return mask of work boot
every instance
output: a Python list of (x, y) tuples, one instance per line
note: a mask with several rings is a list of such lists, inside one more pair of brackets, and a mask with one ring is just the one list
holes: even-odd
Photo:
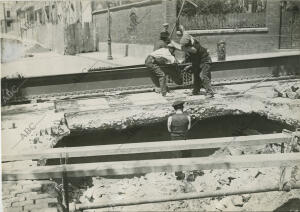
[(160, 88), (162, 95), (162, 96), (166, 96), (167, 91), (166, 86), (167, 88), (166, 81), (166, 77), (162, 77), (160, 78), (159, 79)]
[(177, 171), (179, 172), (175, 172), (176, 180), (184, 180), (185, 176), (185, 174), (181, 171)]
[(189, 173), (186, 179), (188, 182), (194, 182), (196, 177), (195, 176), (193, 173)]
[(200, 95), (200, 91), (193, 90), (192, 93), (192, 95)]
[(154, 88), (155, 93), (161, 93), (161, 89), (156, 87), (157, 88)]
[(212, 92), (210, 92), (205, 95), (209, 98), (213, 98), (214, 97), (214, 93)]

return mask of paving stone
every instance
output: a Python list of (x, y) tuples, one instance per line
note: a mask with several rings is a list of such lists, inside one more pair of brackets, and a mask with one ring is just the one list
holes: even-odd
[(25, 197), (23, 196), (24, 197), (20, 196), (18, 197), (12, 197), (5, 199), (1, 199), (4, 201), (16, 202), (21, 201), (25, 201)]
[(19, 183), (17, 184), (24, 185), (32, 184), (36, 181), (28, 180), (21, 180), (17, 182)]
[(13, 207), (24, 206), (34, 204), (33, 200), (24, 200), (26, 201), (17, 202), (13, 202), (12, 205)]
[(235, 206), (242, 207), (244, 203), (243, 200), (242, 196), (234, 196), (232, 199), (232, 204)]
[(7, 194), (5, 196), (2, 191), (2, 200), (8, 199), (13, 197), (12, 196)]
[(8, 208), (4, 208), (3, 211), (4, 212), (22, 212), (23, 210), (23, 208), (21, 207), (12, 207)]
[(30, 185), (26, 185), (22, 187), (22, 190), (25, 191), (40, 191), (42, 187), (42, 185), (38, 184), (32, 184)]
[(2, 186), (5, 185), (15, 185), (18, 183), (15, 181), (2, 181)]
[(150, 93), (134, 94), (128, 96), (128, 98), (133, 104), (134, 105), (143, 105), (156, 104), (167, 103), (167, 101), (161, 94), (153, 93), (154, 92)]
[(37, 199), (35, 200), (35, 204), (48, 203), (46, 204), (53, 203), (58, 203), (57, 199), (55, 198), (47, 198), (43, 199)]
[(24, 211), (30, 211), (34, 209), (45, 209), (49, 208), (48, 205), (48, 203), (42, 203), (38, 204), (33, 204), (24, 206)]
[(2, 201), (2, 204), (4, 208), (8, 208), (12, 206), (10, 205), (12, 205), (10, 201)]
[(42, 209), (34, 209), (29, 212), (58, 212), (58, 209), (56, 208), (44, 208)]
[(39, 194), (36, 192), (28, 192), (26, 193), (19, 193), (15, 196), (20, 197), (18, 196), (25, 197), (27, 200), (27, 197), (33, 196)]
[(47, 194), (37, 194), (36, 192), (36, 195), (34, 191), (32, 194), (26, 196), (26, 200), (30, 200), (30, 199), (34, 200), (38, 199), (51, 198), (51, 195)]
[(22, 185), (14, 185), (16, 186), (11, 186), (7, 189), (10, 191), (17, 191), (22, 190)]
[(2, 191), (2, 195), (6, 195), (5, 196), (10, 194), (10, 191), (7, 189), (3, 189)]

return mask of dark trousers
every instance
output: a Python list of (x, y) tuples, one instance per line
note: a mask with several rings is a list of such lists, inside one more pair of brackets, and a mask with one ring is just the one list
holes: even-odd
[(166, 95), (167, 91), (166, 79), (166, 75), (163, 71), (159, 66), (159, 65), (155, 63), (155, 59), (153, 57), (149, 56), (146, 59), (145, 64), (150, 70), (150, 76), (152, 81), (156, 87), (160, 87), (162, 95)]
[(149, 56), (146, 59), (145, 64), (150, 70), (150, 76), (152, 81), (156, 87), (160, 87), (162, 95), (166, 95), (167, 91), (166, 79), (166, 75), (169, 75), (171, 78), (175, 83), (180, 85), (183, 84), (182, 76), (181, 76), (180, 72), (176, 69), (174, 70), (169, 67), (170, 68), (162, 68), (158, 65), (153, 57)]
[(204, 63), (199, 66), (201, 67), (193, 67), (193, 75), (194, 79), (193, 86), (193, 93), (197, 93), (199, 92), (201, 87), (203, 87), (205, 88), (207, 93), (213, 93), (212, 87), (211, 84), (211, 71), (210, 73), (211, 64), (209, 63)]
[[(191, 150), (183, 150), (185, 151), (180, 151), (181, 155), (180, 153), (181, 157), (185, 158), (193, 156), (192, 155), (192, 154)], [(184, 135), (180, 135), (182, 136), (178, 135), (172, 135), (172, 132), (171, 134), (171, 140), (186, 140), (186, 136)]]

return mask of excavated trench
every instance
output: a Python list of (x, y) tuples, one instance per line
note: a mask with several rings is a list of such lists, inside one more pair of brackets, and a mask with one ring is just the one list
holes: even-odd
[[(213, 117), (201, 120), (197, 119), (192, 121), (192, 127), (187, 136), (190, 139), (216, 138), (221, 137), (239, 136), (261, 134), (280, 133), (283, 129), (294, 130), (292, 126), (276, 121), (270, 120), (265, 117), (258, 114), (252, 113), (253, 114), (229, 115)], [(72, 147), (98, 145), (137, 143), (144, 142), (167, 141), (171, 139), (167, 130), (167, 119), (158, 123), (136, 126), (121, 130), (117, 130), (112, 128), (103, 130), (91, 131), (86, 131), (73, 132), (68, 136), (59, 141), (55, 147)], [(69, 159), (68, 163), (82, 163), (106, 161), (134, 160), (151, 159), (158, 159), (175, 157), (173, 152), (164, 152), (162, 153), (155, 153), (137, 154), (125, 155), (103, 156), (83, 158), (73, 158)], [(205, 157), (213, 154), (218, 149), (207, 149), (205, 150), (192, 150), (192, 157)], [(46, 163), (49, 165), (59, 164), (59, 160), (50, 160)]]
[[(283, 129), (294, 130), (294, 127), (278, 121), (271, 120), (266, 117), (255, 113), (250, 114), (218, 116), (209, 118), (193, 120), (191, 129), (188, 134), (188, 139), (195, 139), (240, 136), (260, 134), (280, 133)], [(116, 144), (163, 141), (170, 140), (169, 134), (167, 130), (167, 119), (156, 123), (141, 125), (122, 130), (118, 130), (111, 128), (103, 130), (91, 131), (77, 131), (71, 132), (69, 136), (65, 137), (56, 144), (55, 148), (62, 147), (71, 147)], [(107, 161), (130, 160), (135, 160), (159, 158), (169, 158), (174, 157), (174, 153), (168, 152), (156, 153), (121, 155), (97, 157), (79, 158), (70, 158), (67, 163), (83, 163)], [(81, 202), (82, 199), (86, 198), (86, 192), (93, 188), (97, 191), (102, 189), (97, 187), (92, 177), (87, 177), (75, 178), (69, 177), (70, 188), (69, 193), (69, 201)], [(108, 176), (103, 178), (104, 182), (111, 180), (111, 184), (106, 186), (113, 186), (113, 182), (121, 181), (127, 179), (128, 183), (141, 178), (146, 179), (148, 175), (131, 175), (129, 176)], [(281, 211), (292, 210), (298, 207), (299, 199), (293, 199), (277, 208), (276, 211)], [(213, 154), (219, 149), (210, 149), (208, 150), (192, 150), (192, 157), (205, 157)], [(59, 164), (59, 160), (48, 160), (47, 165)], [(59, 179), (56, 183), (61, 183)], [(98, 198), (95, 193), (95, 198)]]

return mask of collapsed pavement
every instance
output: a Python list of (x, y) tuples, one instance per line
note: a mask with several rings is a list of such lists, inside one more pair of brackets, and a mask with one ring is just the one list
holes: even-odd
[[(246, 94), (241, 94), (237, 92), (252, 86), (252, 84), (221, 86), (216, 88), (217, 96), (213, 99), (206, 99), (202, 96), (189, 96), (187, 90), (175, 90), (172, 97), (166, 99), (152, 94), (147, 95), (155, 99), (148, 99), (148, 104), (143, 105), (146, 101), (139, 102), (135, 95), (109, 96), (105, 99), (109, 105), (98, 110), (99, 104), (86, 110), (85, 104), (70, 108), (67, 103), (58, 111), (51, 102), (46, 104), (36, 103), (34, 107), (29, 105), (5, 107), (3, 111), (4, 115), (2, 128), (3, 132), (12, 135), (4, 138), (14, 139), (13, 135), (19, 134), (21, 138), (23, 131), (20, 126), (26, 126), (25, 120), (29, 117), (36, 117), (37, 124), (31, 125), (32, 130), (14, 149), (18, 151), (26, 149), (26, 151), (35, 151), (54, 147), (64, 136), (68, 136), (71, 131), (85, 131), (111, 128), (124, 129), (133, 126), (159, 122), (165, 120), (172, 113), (171, 104), (176, 99), (185, 99), (187, 103), (186, 109), (191, 115), (193, 119), (203, 119), (231, 114), (243, 114), (256, 113), (274, 120), (286, 123), (296, 128), (300, 126), (300, 100), (295, 100), (280, 98), (272, 98), (272, 87), (287, 83), (279, 80), (279, 82), (266, 82), (252, 89)], [(190, 182), (185, 180), (181, 181), (176, 180), (173, 173), (150, 173), (140, 177), (117, 179), (100, 178), (98, 177), (92, 178), (92, 184), (82, 189), (78, 188), (71, 197), (80, 202), (109, 201), (117, 199), (144, 197), (148, 195), (163, 195), (208, 190), (217, 190), (231, 186), (238, 188), (242, 185), (263, 185), (267, 183), (278, 183), (280, 170), (276, 168), (267, 168), (265, 169), (221, 170), (203, 171), (195, 175), (195, 180)], [(272, 192), (267, 194), (257, 194), (198, 200), (179, 201), (167, 203), (153, 204), (149, 208), (144, 206), (130, 206), (117, 209), (124, 210), (156, 210), (230, 210), (274, 210), (291, 199), (300, 198), (299, 190), (294, 190), (290, 192)], [(30, 166), (45, 165), (27, 161), (2, 164), (4, 169), (14, 168), (24, 168)], [(220, 150), (219, 156), (233, 153)]]

